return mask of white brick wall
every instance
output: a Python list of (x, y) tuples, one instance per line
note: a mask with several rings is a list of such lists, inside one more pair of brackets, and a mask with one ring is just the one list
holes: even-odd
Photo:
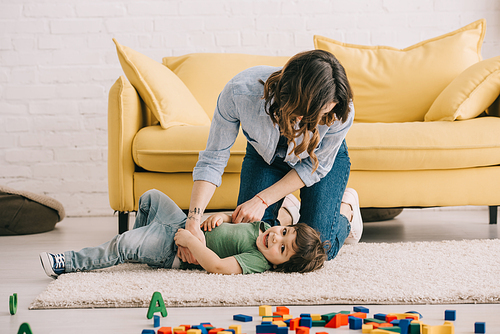
[(0, 184), (49, 195), (63, 202), (68, 215), (111, 215), (107, 197), (107, 96), (109, 88), (122, 72), (116, 54), (112, 38), (159, 61), (165, 56), (197, 52), (234, 52), (270, 55), (292, 55), (300, 51), (313, 48), (312, 36), (318, 34), (351, 43), (404, 47), (458, 28), (480, 18), (487, 18), (488, 28), (483, 48), (484, 59), (500, 55), (500, 0), (309, 0), (175, 0), (123, 1), (27, 0), (3, 0), (0, 6)]

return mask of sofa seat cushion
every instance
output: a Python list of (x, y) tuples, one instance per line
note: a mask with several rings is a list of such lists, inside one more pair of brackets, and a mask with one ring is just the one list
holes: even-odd
[(352, 164), (351, 170), (432, 170), (470, 168), (474, 167), (500, 165), (500, 117), (481, 117), (474, 119), (461, 121), (447, 122), (368, 123), (355, 123), (348, 133), (346, 139)]
[[(169, 173), (180, 172), (192, 172), (198, 159), (199, 152), (205, 149), (209, 133), (210, 126), (177, 126), (167, 129), (163, 129), (159, 126), (150, 126), (141, 129), (135, 136), (132, 148), (133, 157), (136, 164), (146, 170), (156, 172), (165, 172)], [(225, 172), (234, 173), (239, 173), (241, 169), (241, 165), (246, 149), (246, 137), (240, 132), (235, 143), (231, 149), (231, 156), (226, 167)]]

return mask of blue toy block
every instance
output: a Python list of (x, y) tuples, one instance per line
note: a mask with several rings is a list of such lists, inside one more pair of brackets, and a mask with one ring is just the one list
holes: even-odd
[(355, 317), (349, 317), (349, 329), (353, 330), (357, 330), (362, 329), (363, 321), (363, 319)]
[(485, 322), (476, 322), (474, 326), (475, 330), (474, 329), (474, 333), (486, 333), (485, 330)]
[(238, 315), (233, 315), (233, 320), (244, 322), (249, 322), (253, 321), (253, 317), (251, 316), (240, 314), (236, 314)]
[(301, 317), (299, 322), (299, 326), (311, 328), (312, 326), (312, 318), (310, 317)]
[(401, 330), (401, 334), (409, 334), (409, 330), (410, 324), (412, 320), (413, 319), (401, 319), (400, 318), (398, 327), (399, 326)]
[(386, 319), (386, 314), (380, 313), (376, 313), (378, 314), (374, 314), (374, 318), (378, 320), (381, 320), (385, 321)]
[(257, 334), (264, 333), (277, 333), (278, 331), (278, 326), (276, 325), (270, 324), (272, 325), (267, 324), (263, 325), (262, 324), (256, 326), (256, 332)]
[(445, 320), (448, 321), (455, 321), (456, 319), (456, 311), (454, 310), (445, 310)]
[(276, 334), (288, 334), (289, 330), (288, 327), (278, 327)]
[(208, 334), (208, 332), (206, 328), (203, 324), (201, 324), (199, 325), (191, 326), (191, 329), (197, 329), (201, 330), (201, 333), (204, 334)]
[(400, 320), (396, 320), (398, 319), (391, 321), (390, 324), (392, 324), (394, 326), (399, 326)]
[(160, 317), (158, 315), (154, 315), (154, 325), (155, 329), (156, 327), (160, 327)]
[(300, 318), (308, 318), (306, 317), (311, 318), (311, 315), (310, 314), (302, 313), (301, 315), (300, 313)]
[(356, 312), (358, 312), (369, 313), (369, 309), (365, 307), (359, 306), (355, 306), (354, 308), (353, 306), (353, 311)]
[(408, 311), (404, 313), (409, 313), (418, 314), (419, 315), (419, 319), (422, 319), (423, 317), (423, 315), (416, 311)]
[(146, 329), (142, 330), (141, 334), (155, 334), (155, 331), (151, 329)]

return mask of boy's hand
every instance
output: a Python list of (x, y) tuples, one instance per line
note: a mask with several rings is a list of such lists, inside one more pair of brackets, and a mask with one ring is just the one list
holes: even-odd
[(213, 215), (212, 215), (205, 220), (201, 225), (201, 229), (205, 231), (210, 231), (217, 226), (218, 226), (224, 222), (228, 222), (230, 221), (230, 217), (225, 214), (221, 213), (217, 213)]
[(177, 255), (180, 259), (182, 261), (190, 264), (199, 265), (199, 263), (188, 248), (180, 246), (178, 248)]
[(174, 237), (174, 240), (177, 246), (184, 247), (188, 247), (188, 244), (192, 238), (196, 238), (191, 232), (185, 229), (178, 229)]

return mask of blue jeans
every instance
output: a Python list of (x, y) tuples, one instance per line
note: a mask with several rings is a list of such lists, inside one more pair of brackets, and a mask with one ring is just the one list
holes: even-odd
[[(344, 140), (335, 159), (333, 166), (330, 172), (318, 182), (309, 187), (303, 187), (300, 191), (301, 205), (299, 222), (304, 222), (320, 233), (322, 241), (329, 241), (331, 247), (327, 252), (328, 260), (333, 259), (341, 248), (350, 231), (350, 224), (346, 217), (340, 214), (340, 208), (342, 197), (346, 187), (350, 172), (350, 160), (348, 155), (347, 146)], [(238, 205), (247, 201), (263, 190), (274, 184), (284, 177), (292, 169), (282, 158), (276, 157), (271, 165), (267, 164), (248, 142), (241, 172)], [(263, 219), (272, 226), (280, 224), (277, 218), (283, 199), (267, 207)]]
[(174, 240), (175, 234), (179, 228), (184, 228), (187, 217), (183, 211), (168, 197), (158, 190), (150, 190), (141, 196), (134, 226), (132, 230), (116, 236), (110, 241), (96, 247), (88, 247), (77, 252), (71, 251), (65, 252), (65, 258), (66, 272), (82, 271), (100, 269), (120, 264), (129, 261), (143, 263), (153, 267), (171, 268), (177, 249)]

